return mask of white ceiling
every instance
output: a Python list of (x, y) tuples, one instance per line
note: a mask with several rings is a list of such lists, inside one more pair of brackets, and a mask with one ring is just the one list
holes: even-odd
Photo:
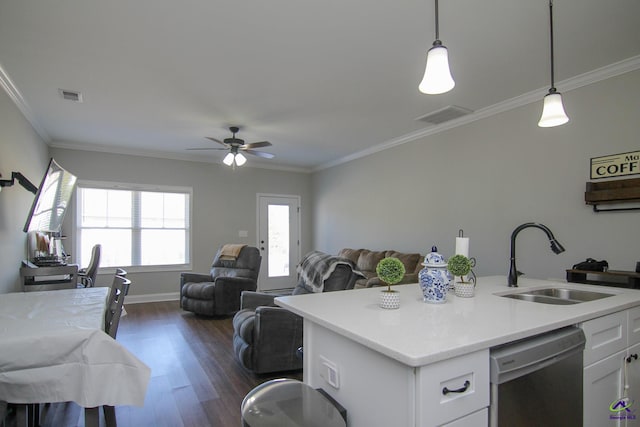
[[(221, 161), (222, 151), (190, 152), (185, 148), (216, 146), (203, 137), (227, 138), (229, 125), (241, 125), (240, 137), (249, 142), (269, 140), (274, 146), (263, 150), (276, 154), (274, 160), (248, 158), (254, 164), (313, 169), (421, 134), (429, 125), (414, 119), (452, 104), (477, 111), (535, 91), (542, 98), (549, 86), (548, 4), (547, 0), (441, 0), (440, 5), (440, 39), (447, 46), (456, 87), (448, 94), (428, 96), (416, 90), (423, 73), (426, 52), (434, 38), (434, 0), (371, 1), (367, 0), (271, 0), (56, 0), (0, 0), (0, 83), (14, 87), (24, 112), (48, 144), (102, 151), (135, 152), (168, 157)], [(584, 73), (640, 55), (640, 0), (555, 0), (554, 5), (556, 68), (556, 86)], [(79, 104), (61, 99), (58, 89), (81, 91), (85, 101)], [(565, 93), (565, 106), (571, 116), (571, 93)]]

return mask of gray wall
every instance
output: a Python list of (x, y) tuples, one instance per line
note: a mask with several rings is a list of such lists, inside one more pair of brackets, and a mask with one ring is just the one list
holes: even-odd
[[(234, 170), (221, 164), (216, 164), (74, 150), (53, 147), (50, 152), (57, 161), (81, 180), (122, 182), (144, 184), (193, 187), (192, 214), (192, 259), (193, 271), (205, 273), (209, 271), (212, 259), (219, 245), (226, 243), (245, 243), (254, 245), (256, 241), (256, 193), (294, 194), (302, 197), (302, 254), (311, 249), (310, 186), (310, 174), (279, 171), (246, 167)], [(133, 283), (130, 293), (134, 295), (174, 293), (178, 291), (179, 271), (150, 273), (129, 273)], [(73, 226), (74, 212), (69, 212), (65, 219), (64, 233), (70, 237), (64, 245), (72, 254), (76, 252), (73, 243)], [(98, 284), (108, 284), (112, 278), (107, 275), (98, 276)], [(249, 231), (247, 238), (238, 238), (238, 230)]]
[[(640, 149), (640, 72), (636, 71), (563, 94), (571, 123), (551, 130), (536, 127), (542, 102), (532, 104), (313, 174), (304, 174), (247, 168), (234, 172), (220, 165), (60, 149), (48, 149), (7, 95), (0, 90), (0, 171), (5, 179), (16, 169), (38, 185), (50, 155), (82, 179), (185, 186), (194, 188), (194, 214), (193, 271), (207, 272), (215, 248), (222, 242), (239, 240), (237, 230), (249, 230), (248, 244), (255, 242), (255, 194), (259, 192), (302, 195), (302, 254), (313, 248), (334, 253), (343, 247), (389, 248), (426, 253), (434, 244), (448, 257), (452, 252), (459, 227), (471, 238), (471, 255), (478, 259), (478, 274), (507, 274), (510, 232), (520, 223), (534, 221), (548, 225), (568, 250), (561, 255), (552, 255), (545, 237), (539, 230), (523, 230), (518, 239), (518, 267), (529, 276), (563, 278), (565, 269), (587, 257), (608, 260), (612, 269), (631, 270), (640, 259), (640, 212), (595, 214), (584, 202), (585, 182), (589, 180), (589, 158)], [(19, 186), (3, 189), (0, 196), (0, 293), (19, 290), (18, 263), (27, 255), (22, 227), (34, 196)], [(177, 291), (178, 272), (131, 274), (136, 283), (132, 295), (157, 294)], [(65, 226), (65, 233), (71, 236), (70, 215)], [(101, 276), (98, 283), (106, 285), (110, 278)]]
[[(20, 172), (28, 178), (34, 185), (38, 186), (45, 172), (49, 159), (46, 145), (5, 92), (0, 89), (0, 173), (3, 179), (10, 179), (12, 172)], [(34, 195), (26, 190), (16, 181), (13, 187), (4, 187), (0, 193), (0, 293), (12, 292), (20, 290), (19, 269), (21, 260), (26, 257), (26, 234), (22, 231), (25, 221), (34, 198)]]
[(547, 129), (537, 128), (542, 102), (534, 103), (316, 173), (313, 177), (314, 210), (314, 247), (333, 254), (343, 247), (399, 250), (426, 253), (434, 244), (447, 257), (453, 253), (458, 230), (462, 228), (470, 240), (470, 254), (478, 259), (477, 273), (483, 275), (506, 274), (508, 269), (510, 233), (521, 223), (532, 221), (547, 224), (567, 250), (558, 256), (552, 253), (545, 235), (540, 230), (528, 229), (519, 234), (517, 248), (518, 268), (531, 278), (565, 278), (565, 269), (588, 257), (608, 260), (612, 269), (633, 270), (640, 259), (640, 211), (621, 213), (595, 213), (584, 202), (585, 183), (589, 181), (590, 157), (640, 150), (640, 72), (636, 71), (562, 94), (571, 121), (564, 126)]

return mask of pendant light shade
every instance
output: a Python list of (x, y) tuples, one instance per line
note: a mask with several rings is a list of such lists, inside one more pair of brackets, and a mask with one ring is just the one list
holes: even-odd
[(456, 85), (451, 75), (448, 58), (448, 51), (439, 39), (438, 1), (439, 0), (435, 0), (435, 18), (436, 38), (428, 52), (426, 66), (424, 76), (419, 86), (420, 92), (427, 94), (440, 94), (448, 92)]
[(452, 77), (450, 71), (448, 57), (448, 51), (446, 47), (434, 42), (434, 46), (428, 51), (426, 67), (424, 76), (419, 86), (420, 92), (427, 94), (440, 94), (448, 92), (455, 86), (455, 82)]
[(542, 115), (538, 123), (538, 127), (555, 127), (567, 123), (569, 119), (564, 110), (561, 93), (556, 90), (554, 82), (554, 50), (553, 27), (553, 2), (550, 0), (549, 3), (550, 30), (550, 54), (551, 86), (548, 93), (544, 98)]
[(567, 123), (569, 119), (564, 110), (561, 94), (557, 92), (550, 92), (544, 97), (543, 110), (542, 115), (538, 123), (538, 127), (555, 127)]

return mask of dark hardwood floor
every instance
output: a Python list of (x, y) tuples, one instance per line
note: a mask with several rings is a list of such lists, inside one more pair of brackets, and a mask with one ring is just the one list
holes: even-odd
[[(243, 369), (234, 359), (232, 348), (232, 317), (216, 318), (201, 317), (181, 310), (177, 301), (126, 305), (127, 314), (120, 322), (117, 340), (151, 368), (152, 372), (144, 407), (115, 407), (118, 427), (164, 426), (169, 427), (237, 427), (241, 425), (240, 406), (245, 395), (258, 384), (274, 378), (289, 378), (302, 379), (302, 371), (258, 376)], [(56, 404), (49, 407), (42, 417), (42, 426), (60, 427), (85, 426), (81, 408), (74, 404)], [(100, 424), (104, 426), (102, 410)]]

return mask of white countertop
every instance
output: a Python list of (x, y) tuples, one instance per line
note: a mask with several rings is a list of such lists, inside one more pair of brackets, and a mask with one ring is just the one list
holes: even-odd
[[(407, 365), (416, 367), (567, 326), (640, 305), (640, 290), (518, 278), (519, 288), (508, 288), (505, 276), (479, 277), (474, 298), (459, 298), (450, 291), (444, 304), (423, 303), (421, 290), (418, 284), (394, 286), (393, 289), (400, 291), (402, 305), (396, 310), (386, 310), (378, 306), (379, 292), (386, 288), (374, 288), (280, 297), (276, 298), (276, 303), (313, 322)], [(517, 300), (495, 295), (549, 287), (559, 287), (592, 290), (615, 295), (598, 300), (571, 305), (553, 305)]]

